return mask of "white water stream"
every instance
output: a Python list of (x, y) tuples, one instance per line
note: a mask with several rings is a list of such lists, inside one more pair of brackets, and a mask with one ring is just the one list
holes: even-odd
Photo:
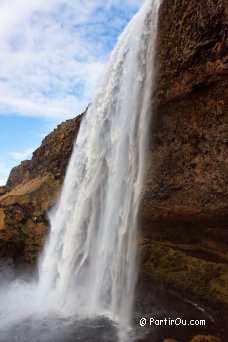
[[(153, 78), (153, 65), (159, 4), (159, 0), (146, 0), (141, 9), (127, 26), (120, 38), (112, 54), (108, 68), (82, 123), (68, 168), (60, 200), (55, 210), (50, 213), (51, 231), (40, 262), (38, 284), (20, 285), (19, 294), (21, 300), (27, 298), (20, 310), (25, 315), (38, 309), (43, 312), (47, 308), (60, 311), (68, 316), (77, 314), (83, 316), (104, 315), (125, 326), (129, 326), (137, 274), (136, 249), (136, 237), (137, 217), (143, 183), (147, 134), (151, 113), (151, 98)], [(7, 320), (7, 310), (12, 318), (12, 305), (21, 306), (15, 294), (10, 304), (10, 309), (5, 310)], [(0, 296), (0, 305), (6, 299)]]

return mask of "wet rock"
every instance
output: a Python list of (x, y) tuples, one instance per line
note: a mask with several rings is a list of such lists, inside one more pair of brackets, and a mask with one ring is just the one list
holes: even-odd
[[(225, 39), (226, 25), (226, 0), (212, 1), (163, 0), (161, 7), (156, 59), (157, 77), (157, 87), (154, 92), (153, 101), (155, 108), (152, 119), (149, 150), (147, 156), (147, 165), (148, 173), (140, 213), (140, 235), (154, 248), (143, 250), (143, 262), (145, 266), (147, 256), (151, 258), (153, 266), (150, 270), (151, 276), (168, 284), (174, 283), (177, 288), (184, 288), (193, 293), (213, 301), (227, 302), (227, 285), (228, 273), (227, 269), (228, 231), (227, 221), (228, 215), (228, 199), (227, 138), (227, 59)], [(189, 269), (191, 263), (189, 257), (194, 257), (200, 266), (197, 272), (197, 265), (192, 274)], [(180, 249), (183, 245), (186, 249), (201, 251), (191, 256)], [(172, 250), (160, 249), (153, 244), (169, 245)], [(213, 289), (204, 285), (203, 274)], [(214, 266), (211, 267), (211, 255), (215, 255), (219, 258), (214, 257)], [(202, 249), (207, 252), (202, 259)], [(213, 272), (215, 266), (219, 274)], [(221, 264), (217, 261), (224, 260)], [(188, 273), (189, 279), (185, 278)]]
[(209, 255), (208, 253), (202, 253), (206, 251), (199, 249), (197, 254), (195, 250), (189, 249), (189, 245), (172, 244), (168, 242), (165, 243), (152, 242), (150, 238), (141, 242), (141, 250), (143, 257), (143, 271), (148, 275), (152, 275), (153, 279), (165, 283), (173, 288), (177, 289), (179, 288), (183, 290), (190, 291), (199, 297), (211, 301), (212, 299), (216, 302), (226, 303), (228, 306), (227, 277), (228, 273), (227, 258), (218, 259), (216, 254)]

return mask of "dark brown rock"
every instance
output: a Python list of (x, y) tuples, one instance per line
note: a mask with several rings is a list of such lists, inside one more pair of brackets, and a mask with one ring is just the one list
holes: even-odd
[[(157, 76), (157, 86), (154, 92), (153, 101), (155, 105), (152, 121), (150, 150), (148, 154), (148, 174), (140, 214), (141, 236), (147, 239), (144, 245), (147, 252), (144, 256), (144, 264), (151, 268), (150, 274), (164, 283), (175, 284), (177, 288), (184, 288), (202, 297), (228, 303), (228, 290), (227, 286), (228, 272), (227, 268), (228, 234), (227, 218), (228, 210), (228, 187), (227, 148), (228, 144), (227, 127), (227, 58), (225, 41), (227, 29), (226, 0), (210, 1), (163, 0), (161, 8), (156, 60)], [(195, 281), (185, 279), (191, 262)], [(219, 269), (219, 274), (209, 272), (211, 266), (210, 262), (216, 262), (212, 266)], [(173, 263), (177, 263), (178, 273), (168, 266)], [(203, 287), (203, 273), (207, 278), (208, 286)], [(197, 259), (201, 269), (201, 275), (197, 273)], [(154, 247), (156, 243), (161, 244), (159, 251)], [(167, 253), (167, 245), (172, 249)], [(148, 253), (148, 245), (152, 247)], [(197, 281), (202, 283), (197, 286)], [(155, 250), (153, 259), (153, 247)]]
[(226, 38), (227, 30), (227, 8), (225, 0), (214, 0), (202, 1), (194, 0), (190, 1), (186, 0), (163, 0), (160, 11), (160, 20), (158, 34), (158, 44), (156, 61), (158, 73), (159, 86), (155, 98), (157, 102), (163, 104), (176, 98), (181, 98), (195, 90), (201, 89), (223, 79), (223, 75), (227, 69)]
[(0, 186), (0, 196), (6, 193), (6, 187), (4, 186)]

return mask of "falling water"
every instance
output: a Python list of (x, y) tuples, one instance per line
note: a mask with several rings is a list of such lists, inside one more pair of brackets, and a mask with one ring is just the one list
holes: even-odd
[(145, 151), (147, 140), (147, 132), (149, 124), (151, 95), (153, 76), (153, 61), (155, 45), (159, 0), (147, 0), (123, 32), (113, 52), (105, 75), (92, 104), (89, 108), (80, 129), (68, 169), (60, 200), (56, 209), (50, 216), (51, 232), (40, 265), (39, 289), (42, 296), (48, 295), (52, 302), (56, 302), (67, 314), (79, 313), (84, 316), (93, 314), (105, 315), (118, 322), (128, 325), (132, 305), (137, 273), (136, 260), (136, 225), (138, 209), (142, 190)]
[(111, 56), (111, 60), (92, 104), (87, 111), (81, 126), (67, 172), (60, 200), (56, 207), (50, 214), (51, 230), (39, 266), (39, 280), (28, 283), (23, 280), (14, 281), (9, 285), (0, 283), (0, 330), (19, 321), (38, 315), (49, 317), (51, 312), (59, 312), (66, 317), (106, 316), (125, 327), (129, 327), (137, 274), (136, 251), (136, 237), (137, 216), (142, 190), (148, 129), (151, 113), (151, 98), (153, 78), (153, 64), (158, 14), (160, 0), (146, 0), (141, 9), (127, 26), (120, 38)]

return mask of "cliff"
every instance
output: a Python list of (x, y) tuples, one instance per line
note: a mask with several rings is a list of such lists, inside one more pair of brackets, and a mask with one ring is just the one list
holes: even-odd
[(41, 146), (34, 152), (31, 160), (23, 161), (20, 165), (13, 168), (10, 173), (5, 189), (8, 192), (20, 184), (25, 183), (33, 179), (47, 174), (51, 174), (55, 180), (60, 180), (62, 183), (68, 163), (68, 162), (72, 152), (73, 146), (83, 115), (83, 113), (75, 118), (64, 122), (61, 124), (43, 140)]
[[(227, 85), (225, 42), (226, 26), (225, 1), (181, 0), (164, 0), (161, 7), (156, 60), (156, 88), (153, 95), (153, 108), (150, 141), (146, 166), (148, 171), (140, 213), (140, 243), (142, 255), (142, 273), (150, 278), (197, 295), (202, 298), (224, 303), (228, 303), (227, 241), (228, 237), (227, 223), (227, 138), (225, 132), (227, 121), (226, 113)], [(63, 124), (45, 138), (40, 148), (34, 152), (32, 160), (23, 162), (12, 170), (5, 188), (0, 188), (0, 256), (13, 256), (15, 260), (34, 262), (41, 247), (47, 231), (48, 222), (46, 215), (47, 210), (56, 200), (63, 180), (75, 137), (78, 131), (82, 115)]]
[(0, 257), (13, 257), (15, 261), (35, 262), (42, 247), (44, 239), (46, 235), (48, 227), (47, 210), (56, 202), (64, 178), (69, 158), (72, 152), (74, 142), (79, 129), (83, 114), (71, 120), (66, 121), (60, 125), (44, 139), (40, 147), (34, 152), (31, 160), (24, 161), (18, 166), (12, 169), (5, 187), (2, 187), (0, 195)]
[(226, 15), (226, 1), (203, 1), (167, 0), (161, 5), (158, 43), (156, 60), (157, 76), (157, 87), (154, 92), (153, 102), (156, 108), (152, 118), (150, 151), (148, 153), (148, 175), (141, 210), (141, 229), (144, 271), (153, 278), (180, 289), (184, 289), (206, 299), (228, 303), (228, 279), (227, 258), (228, 246), (227, 207), (227, 181), (228, 177), (227, 160), (227, 90)]

